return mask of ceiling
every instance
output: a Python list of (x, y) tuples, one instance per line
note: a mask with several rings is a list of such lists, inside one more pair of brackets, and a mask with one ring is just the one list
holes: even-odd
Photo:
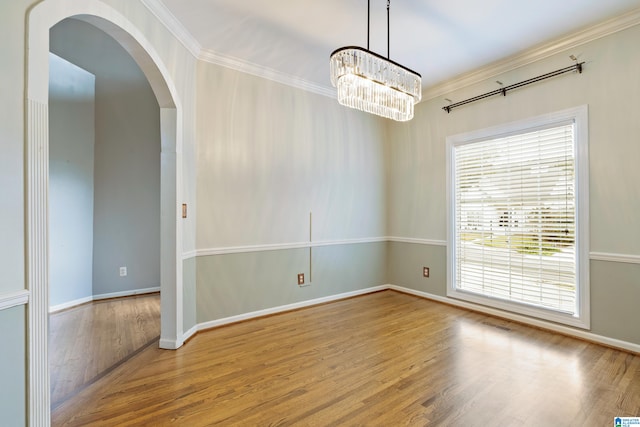
[[(367, 0), (142, 0), (199, 58), (327, 94), (334, 92), (329, 83), (329, 55), (337, 48), (352, 45), (367, 47)], [(631, 12), (635, 16), (640, 9), (640, 0), (392, 0), (390, 12), (390, 58), (420, 73), (423, 78), (423, 89), (429, 89), (461, 75), (571, 34), (607, 20)], [(371, 0), (370, 50), (386, 56), (386, 0)]]

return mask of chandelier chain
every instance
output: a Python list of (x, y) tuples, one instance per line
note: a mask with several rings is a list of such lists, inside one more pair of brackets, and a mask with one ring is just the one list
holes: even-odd
[(367, 20), (367, 50), (370, 50), (370, 0), (368, 0), (368, 4), (367, 13), (368, 11)]
[(390, 59), (390, 0), (387, 0), (387, 59)]

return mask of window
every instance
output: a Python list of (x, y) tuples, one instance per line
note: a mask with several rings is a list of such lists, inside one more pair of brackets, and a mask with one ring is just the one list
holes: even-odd
[(584, 106), (519, 122), (447, 138), (448, 194), (448, 296), (505, 310), (589, 329), (588, 200), (587, 106)]

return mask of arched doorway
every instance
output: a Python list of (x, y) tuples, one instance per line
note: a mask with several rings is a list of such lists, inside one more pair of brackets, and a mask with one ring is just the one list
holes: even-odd
[(161, 126), (161, 326), (160, 348), (176, 349), (182, 345), (182, 232), (180, 220), (180, 206), (182, 182), (181, 165), (182, 109), (170, 75), (151, 44), (137, 28), (117, 11), (96, 0), (45, 0), (32, 8), (28, 17), (26, 100), (26, 198), (27, 286), (31, 297), (28, 305), (29, 399), (29, 417), (31, 425), (48, 425), (50, 403), (49, 388), (47, 318), (49, 301), (48, 261), (48, 75), (49, 29), (58, 22), (70, 16), (86, 21), (106, 32), (121, 44), (137, 62), (149, 81), (160, 106)]

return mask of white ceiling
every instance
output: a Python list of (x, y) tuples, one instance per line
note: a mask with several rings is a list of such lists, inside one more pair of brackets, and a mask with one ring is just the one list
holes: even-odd
[[(332, 91), (329, 80), (329, 56), (335, 49), (350, 45), (367, 46), (367, 0), (142, 0), (200, 57), (258, 74), (272, 74), (276, 79), (297, 81), (298, 86), (307, 85), (321, 91)], [(475, 69), (571, 34), (583, 29), (640, 8), (640, 0), (392, 0), (390, 14), (390, 39), (391, 59), (420, 73), (423, 78), (423, 88), (429, 88)], [(371, 50), (386, 56), (386, 0), (371, 0)]]

